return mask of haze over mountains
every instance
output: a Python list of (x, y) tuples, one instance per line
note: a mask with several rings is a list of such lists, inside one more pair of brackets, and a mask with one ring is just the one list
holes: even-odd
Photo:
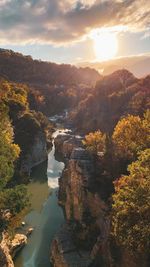
[[(72, 65), (62, 64), (58, 64), (50, 62), (45, 62), (38, 60), (33, 60), (31, 56), (25, 56), (19, 53), (16, 53), (10, 50), (0, 49), (0, 76), (11, 81), (19, 83), (23, 83), (29, 86), (28, 92), (28, 96), (31, 107), (33, 109), (44, 112), (44, 114), (49, 115), (60, 113), (65, 109), (75, 108), (73, 119), (77, 127), (79, 121), (83, 120), (79, 128), (83, 125), (84, 130), (101, 129), (110, 130), (110, 125), (114, 126), (113, 121), (116, 121), (111, 116), (113, 113), (113, 106), (115, 110), (114, 113), (120, 114), (119, 117), (124, 114), (125, 110), (132, 113), (139, 114), (143, 113), (141, 107), (148, 108), (145, 103), (146, 99), (149, 99), (149, 76), (144, 78), (149, 71), (150, 61), (150, 56), (145, 56), (122, 58), (102, 63), (85, 63), (86, 67), (76, 67)], [(131, 80), (133, 85), (131, 89), (125, 82), (125, 90), (122, 84), (122, 79), (126, 81)], [(132, 111), (130, 107), (126, 110), (128, 106), (129, 102), (134, 102), (134, 107)], [(108, 127), (105, 125), (111, 117), (111, 122)], [(101, 112), (105, 114), (104, 118), (100, 119)], [(122, 111), (122, 102), (125, 106), (122, 113)], [(106, 105), (103, 111), (101, 110), (105, 103)], [(102, 71), (103, 68), (103, 76), (98, 71)], [(138, 79), (136, 78), (142, 75), (142, 79)], [(106, 102), (103, 95), (107, 95)], [(118, 87), (121, 93), (116, 92)], [(100, 95), (96, 92), (101, 91)], [(133, 101), (129, 99), (133, 97)]]
[(11, 50), (4, 49), (0, 49), (0, 75), (5, 77), (13, 81), (21, 82), (37, 85), (47, 85), (45, 84), (54, 85), (67, 85), (83, 83), (89, 85), (95, 84), (95, 83), (100, 77), (99, 73), (95, 69), (87, 68), (78, 68), (72, 65), (68, 64), (57, 64), (53, 62), (47, 62), (39, 60), (33, 60), (31, 56), (25, 56), (20, 53), (14, 52)]
[(62, 110), (78, 103), (80, 98), (82, 98), (84, 94), (87, 94), (87, 87), (94, 87), (96, 83), (102, 76), (94, 69), (88, 67), (84, 68), (78, 68), (74, 66), (67, 64), (58, 64), (50, 62), (46, 62), (38, 60), (33, 60), (31, 56), (25, 56), (19, 53), (16, 53), (11, 50), (0, 49), (0, 77), (10, 81), (24, 84), (28, 85), (30, 89), (28, 91), (30, 96), (29, 97), (32, 108), (43, 112), (48, 115), (56, 114), (63, 111)]
[(77, 64), (80, 66), (85, 67), (89, 67), (94, 68), (104, 75), (107, 75), (119, 69), (123, 69), (123, 68), (127, 69), (133, 73), (136, 77), (140, 78), (149, 74), (150, 70), (150, 54), (145, 54), (143, 55), (126, 57), (122, 57), (118, 58), (103, 62), (97, 62), (99, 61), (93, 62), (84, 62)]

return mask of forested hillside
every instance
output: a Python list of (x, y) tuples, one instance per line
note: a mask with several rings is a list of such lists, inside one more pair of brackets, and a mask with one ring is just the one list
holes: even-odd
[(51, 132), (51, 125), (43, 114), (38, 112), (32, 111), (29, 108), (28, 98), (27, 97), (29, 89), (28, 87), (21, 84), (11, 83), (1, 77), (0, 82), (0, 235), (3, 229), (12, 228), (17, 226), (18, 221), (18, 216), (23, 216), (19, 214), (23, 214), (29, 203), (26, 187), (24, 185), (20, 185), (24, 182), (27, 182), (28, 178), (28, 173), (24, 173), (23, 169), (21, 168), (23, 160), (32, 153), (33, 146), (38, 135), (40, 134), (40, 138), (44, 138), (45, 145), (47, 139)]
[[(44, 115), (62, 114), (65, 109), (69, 111), (67, 120), (73, 128), (73, 133), (65, 136), (58, 136), (55, 141), (56, 148), (64, 159), (66, 165), (60, 181), (59, 200), (65, 211), (69, 229), (69, 236), (79, 253), (85, 251), (85, 258), (89, 255), (93, 267), (105, 266), (126, 267), (129, 261), (131, 267), (148, 267), (150, 239), (149, 215), (150, 211), (149, 198), (150, 178), (149, 174), (150, 164), (150, 76), (138, 79), (126, 69), (119, 70), (107, 76), (101, 76), (95, 71), (91, 69), (81, 69), (68, 65), (60, 65), (38, 61), (26, 56), (6, 50), (0, 50), (0, 166), (0, 234), (5, 230), (11, 232), (18, 224), (29, 206), (29, 198), (24, 184), (28, 183), (31, 169), (38, 164), (47, 160), (47, 145), (51, 140), (53, 126)], [(60, 251), (58, 239), (54, 244), (53, 260), (62, 259), (66, 248)], [(74, 131), (78, 134), (82, 133), (83, 137), (75, 136)], [(62, 230), (64, 237), (68, 238)]]
[(47, 85), (45, 84), (54, 85), (70, 85), (83, 83), (88, 85), (92, 85), (98, 80), (100, 76), (96, 70), (89, 68), (78, 68), (74, 66), (65, 64), (61, 64), (59, 65), (55, 63), (41, 61), (39, 60), (33, 60), (31, 56), (24, 56), (20, 53), (16, 53), (10, 50), (0, 49), (0, 71), (1, 75), (4, 75), (13, 81), (41, 85)]
[(56, 114), (63, 111), (63, 109), (71, 107), (77, 103), (82, 94), (86, 94), (87, 88), (90, 87), (95, 86), (96, 81), (98, 81), (101, 77), (97, 71), (93, 69), (88, 68), (78, 68), (74, 66), (70, 65), (64, 64), (59, 65), (54, 63), (48, 62), (43, 62), (39, 60), (34, 60), (29, 56), (23, 56), (22, 54), (13, 52), (14, 51), (1, 49), (0, 52), (0, 75), (5, 78), (11, 81), (28, 84), (30, 86), (29, 97), (29, 101), (32, 108), (37, 110), (42, 111), (48, 115)]
[[(150, 205), (149, 201), (150, 193), (150, 83), (150, 76), (140, 79), (135, 78), (132, 73), (126, 70), (118, 70), (110, 75), (102, 78), (97, 83), (95, 88), (90, 90), (87, 95), (70, 114), (70, 120), (73, 124), (77, 133), (82, 133), (84, 139), (80, 142), (72, 138), (64, 141), (61, 146), (58, 139), (58, 149), (64, 156), (67, 161), (66, 167), (60, 181), (59, 200), (64, 209), (68, 224), (64, 227), (56, 237), (53, 243), (52, 250), (52, 259), (56, 266), (65, 266), (62, 262), (67, 261), (66, 266), (71, 266), (70, 261), (72, 254), (68, 249), (67, 253), (71, 256), (66, 259), (66, 250), (65, 242), (70, 242), (73, 248), (77, 246), (74, 250), (75, 258), (78, 259), (78, 251), (81, 256), (83, 251), (87, 251), (85, 257), (87, 261), (90, 260), (90, 264), (82, 263), (82, 257), (79, 257), (79, 266), (108, 267), (112, 266), (117, 267), (149, 267), (150, 239)], [(70, 231), (73, 236), (70, 238)]]
[[(150, 195), (150, 110), (145, 110), (144, 115), (140, 117), (136, 115), (128, 115), (119, 120), (111, 136), (100, 131), (92, 132), (85, 136), (83, 143), (86, 149), (93, 157), (93, 161), (94, 173), (92, 177), (93, 186), (89, 186), (87, 195), (91, 194), (99, 196), (99, 205), (105, 204), (100, 209), (98, 205), (93, 208), (89, 216), (93, 221), (89, 222), (87, 218), (83, 216), (80, 226), (76, 225), (81, 233), (75, 236), (78, 241), (82, 248), (86, 246), (82, 239), (84, 230), (89, 228), (86, 233), (86, 237), (84, 241), (89, 240), (89, 246), (93, 246), (92, 252), (95, 253), (95, 266), (119, 266), (128, 266), (128, 262), (133, 266), (140, 267), (138, 266), (149, 267), (150, 221), (149, 219), (150, 205), (148, 200)], [(93, 229), (95, 225), (96, 229), (99, 221), (99, 230), (95, 233)], [(96, 208), (98, 214), (94, 214)], [(83, 210), (86, 208), (83, 203)], [(91, 204), (88, 204), (90, 210)], [(86, 226), (82, 226), (85, 222)], [(95, 238), (93, 242), (91, 238)], [(79, 196), (83, 194), (80, 192)], [(92, 211), (94, 215), (92, 218)]]
[(150, 76), (140, 79), (135, 78), (132, 73), (126, 70), (119, 70), (107, 76), (105, 76), (98, 81), (95, 88), (91, 91), (89, 91), (87, 96), (78, 105), (74, 110), (71, 115), (71, 119), (74, 123), (78, 130), (85, 133), (91, 131), (99, 129), (105, 132), (112, 132), (116, 124), (121, 117), (130, 114), (138, 115), (142, 116), (145, 110), (150, 108)]
[(27, 103), (26, 100), (26, 95), (24, 90), (17, 90), (17, 87), (14, 87), (7, 82), (1, 79), (0, 84), (0, 143), (0, 235), (5, 228), (6, 230), (9, 226), (13, 227), (17, 225), (13, 225), (16, 219), (16, 223), (18, 214), (23, 213), (25, 208), (27, 207), (29, 203), (26, 188), (21, 185), (16, 185), (16, 183), (13, 183), (13, 186), (11, 185), (15, 169), (15, 165), (18, 158), (21, 152), (20, 147), (14, 143), (14, 130), (9, 116), (10, 112), (9, 106), (12, 102), (18, 107), (20, 111), (24, 110)]

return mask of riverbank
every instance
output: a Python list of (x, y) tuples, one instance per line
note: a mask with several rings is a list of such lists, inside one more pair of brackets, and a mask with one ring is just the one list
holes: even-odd
[[(56, 233), (64, 221), (64, 217), (63, 212), (61, 208), (58, 204), (57, 194), (58, 188), (58, 180), (61, 174), (64, 167), (64, 163), (60, 162), (55, 159), (55, 145), (53, 140), (53, 146), (51, 150), (48, 155), (48, 164), (43, 163), (38, 166), (34, 168), (31, 174), (31, 182), (27, 185), (28, 191), (31, 195), (31, 200), (32, 210), (28, 213), (24, 219), (27, 228), (29, 226), (35, 228), (32, 234), (29, 238), (27, 244), (17, 256), (15, 260), (15, 267), (30, 267), (28, 266), (37, 267), (50, 267), (49, 251), (50, 249), (51, 243)], [(65, 134), (65, 130), (61, 129), (57, 129), (53, 134), (53, 138), (56, 138), (58, 134)]]

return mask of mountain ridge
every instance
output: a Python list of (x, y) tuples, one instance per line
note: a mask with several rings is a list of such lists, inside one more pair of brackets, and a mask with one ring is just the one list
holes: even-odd
[(76, 65), (78, 66), (87, 67), (87, 66), (90, 67), (94, 68), (99, 71), (102, 75), (106, 75), (110, 74), (118, 69), (122, 69), (123, 68), (127, 69), (133, 73), (136, 77), (141, 78), (149, 74), (150, 66), (150, 54), (146, 54), (144, 55), (136, 56), (122, 57), (118, 58), (103, 62), (97, 62), (99, 61), (93, 62), (82, 62)]

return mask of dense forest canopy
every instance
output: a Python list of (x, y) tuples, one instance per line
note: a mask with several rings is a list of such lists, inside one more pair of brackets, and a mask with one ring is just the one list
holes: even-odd
[(31, 56), (23, 56), (22, 54), (14, 52), (11, 50), (0, 49), (0, 73), (8, 78), (13, 81), (34, 84), (47, 85), (45, 84), (54, 85), (70, 85), (83, 83), (84, 84), (90, 85), (94, 84), (100, 77), (99, 73), (95, 70), (87, 67), (85, 68), (78, 68), (72, 65), (66, 64), (59, 64), (37, 60), (33, 60)]
[[(18, 145), (14, 143), (14, 132), (12, 124), (9, 115), (9, 101), (13, 101), (20, 102), (20, 100), (23, 105), (25, 102), (25, 98), (23, 98), (22, 93), (20, 95), (19, 92), (17, 98), (15, 86), (14, 91), (12, 86), (8, 82), (1, 80), (0, 85), (0, 96), (1, 94), (0, 103), (0, 161), (0, 232), (5, 229), (10, 225), (12, 220), (15, 221), (20, 212), (22, 212), (28, 206), (29, 202), (27, 193), (26, 188), (22, 185), (9, 186), (10, 181), (13, 177), (15, 168), (15, 162), (18, 158), (20, 153), (20, 149)], [(6, 212), (7, 209), (7, 214)], [(9, 217), (8, 215), (9, 212)]]
[(132, 73), (126, 70), (120, 70), (102, 78), (97, 82), (96, 86), (93, 90), (88, 92), (88, 95), (84, 99), (80, 101), (78, 105), (74, 110), (71, 115), (71, 120), (73, 120), (75, 126), (82, 132), (86, 132), (97, 130), (99, 129), (104, 132), (112, 132), (116, 124), (121, 117), (129, 114), (138, 115), (142, 116), (145, 110), (150, 108), (150, 76), (140, 79), (135, 78)]
[(150, 205), (149, 201), (150, 193), (150, 148), (147, 148), (140, 153), (138, 159), (134, 162), (128, 167), (129, 175), (127, 176), (123, 176), (115, 182), (115, 193), (113, 196), (114, 205), (113, 203), (113, 223), (112, 221), (113, 229), (113, 234), (119, 244), (129, 249), (134, 253), (139, 253), (143, 257), (149, 255), (150, 239), (150, 222), (149, 218), (150, 210)]
[(28, 86), (8, 81), (2, 78), (0, 80), (0, 233), (5, 229), (9, 228), (11, 229), (17, 226), (17, 223), (19, 223), (22, 216), (21, 216), (29, 206), (29, 198), (26, 187), (22, 184), (24, 181), (21, 173), (20, 172), (20, 164), (21, 158), (25, 156), (31, 149), (33, 143), (38, 132), (42, 132), (45, 136), (51, 133), (52, 127), (47, 118), (41, 113), (30, 110), (28, 100), (29, 87)]
[(34, 60), (29, 56), (24, 56), (20, 53), (16, 53), (10, 50), (0, 49), (0, 75), (5, 78), (11, 81), (28, 84), (30, 88), (29, 93), (29, 101), (31, 108), (36, 110), (41, 111), (48, 115), (56, 114), (62, 112), (65, 108), (69, 108), (77, 104), (82, 96), (86, 94), (88, 89), (94, 86), (101, 76), (96, 70), (88, 68), (78, 68), (72, 65), (63, 64), (59, 65), (54, 63), (49, 62), (45, 62), (38, 60)]
[[(29, 205), (29, 201), (26, 188), (23, 184), (24, 180), (19, 173), (21, 160), (26, 157), (39, 133), (46, 138), (52, 133), (52, 126), (44, 115), (50, 115), (61, 113), (67, 108), (69, 112), (68, 119), (74, 127), (75, 132), (86, 134), (82, 143), (91, 155), (94, 171), (91, 191), (99, 196), (109, 207), (108, 215), (111, 219), (111, 230), (110, 239), (117, 246), (117, 250), (127, 249), (137, 260), (142, 256), (147, 261), (149, 254), (150, 227), (149, 223), (150, 201), (149, 203), (150, 173), (150, 75), (138, 80), (133, 74), (126, 70), (119, 70), (107, 76), (102, 77), (95, 71), (88, 68), (79, 68), (69, 65), (60, 65), (33, 60), (30, 56), (24, 56), (9, 50), (0, 50), (0, 145), (0, 232), (13, 226), (18, 217)], [(5, 213), (6, 209), (9, 213), (9, 220)]]
[[(127, 115), (119, 120), (112, 134), (112, 135), (98, 131), (92, 132), (85, 136), (83, 143), (85, 147), (94, 157), (94, 166), (95, 170), (93, 178), (93, 190), (110, 206), (111, 230), (110, 238), (111, 242), (115, 242), (118, 256), (115, 260), (119, 261), (119, 254), (123, 250), (129, 251), (126, 253), (134, 258), (135, 262), (148, 262), (150, 241), (150, 222), (149, 218), (150, 210), (150, 204), (149, 200), (150, 194), (150, 110), (146, 110), (142, 117), (135, 115)], [(112, 254), (114, 257), (114, 250)]]

